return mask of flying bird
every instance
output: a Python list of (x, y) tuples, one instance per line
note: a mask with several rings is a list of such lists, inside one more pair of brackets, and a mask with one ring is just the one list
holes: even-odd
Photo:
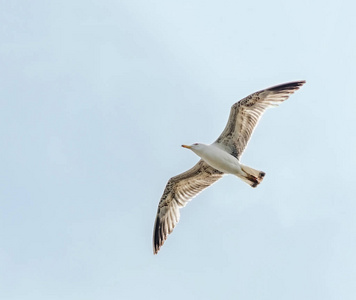
[(254, 93), (232, 105), (229, 118), (226, 127), (216, 141), (209, 145), (198, 143), (191, 145), (182, 145), (182, 147), (192, 150), (197, 155), (201, 158), (197, 164), (185, 172), (169, 179), (159, 203), (153, 231), (153, 251), (156, 255), (179, 220), (180, 216), (180, 208), (184, 207), (189, 201), (205, 189), (220, 179), (225, 174), (231, 174), (235, 175), (254, 188), (260, 184), (265, 176), (265, 172), (254, 169), (240, 163), (240, 158), (259, 120), (266, 109), (278, 105), (286, 99), (306, 82), (303, 80), (278, 85)]

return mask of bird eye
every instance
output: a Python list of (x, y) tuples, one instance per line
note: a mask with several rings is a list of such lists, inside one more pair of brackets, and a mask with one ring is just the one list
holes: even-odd
[(198, 145), (198, 143), (194, 143), (194, 145)]

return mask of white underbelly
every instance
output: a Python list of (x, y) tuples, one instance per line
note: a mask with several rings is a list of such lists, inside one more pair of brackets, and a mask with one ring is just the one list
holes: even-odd
[(229, 174), (236, 174), (234, 175), (242, 174), (241, 166), (238, 160), (234, 157), (228, 153), (222, 150), (219, 149), (215, 150), (214, 148), (214, 151), (210, 151), (201, 156), (203, 160), (211, 166), (220, 171)]

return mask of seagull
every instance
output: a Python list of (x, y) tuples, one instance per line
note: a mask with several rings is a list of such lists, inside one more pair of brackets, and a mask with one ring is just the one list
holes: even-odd
[(178, 222), (180, 217), (180, 208), (184, 207), (189, 201), (209, 186), (216, 182), (226, 174), (231, 174), (236, 176), (249, 185), (254, 188), (260, 184), (265, 176), (265, 172), (254, 169), (240, 163), (240, 158), (257, 124), (265, 110), (270, 107), (277, 106), (282, 102), (288, 99), (290, 95), (300, 88), (306, 82), (302, 80), (282, 84), (265, 89), (254, 93), (239, 101), (232, 105), (229, 118), (226, 127), (216, 141), (209, 145), (198, 143), (190, 145), (182, 145), (182, 147), (189, 149), (201, 158), (195, 166), (185, 172), (173, 177), (169, 179), (159, 203), (153, 231), (153, 253), (157, 254), (163, 244)]

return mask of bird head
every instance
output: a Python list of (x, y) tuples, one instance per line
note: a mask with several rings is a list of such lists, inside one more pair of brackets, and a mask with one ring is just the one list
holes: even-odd
[(198, 153), (202, 152), (206, 145), (198, 143), (195, 143), (189, 146), (190, 145), (182, 145), (182, 147), (189, 149), (196, 153)]

